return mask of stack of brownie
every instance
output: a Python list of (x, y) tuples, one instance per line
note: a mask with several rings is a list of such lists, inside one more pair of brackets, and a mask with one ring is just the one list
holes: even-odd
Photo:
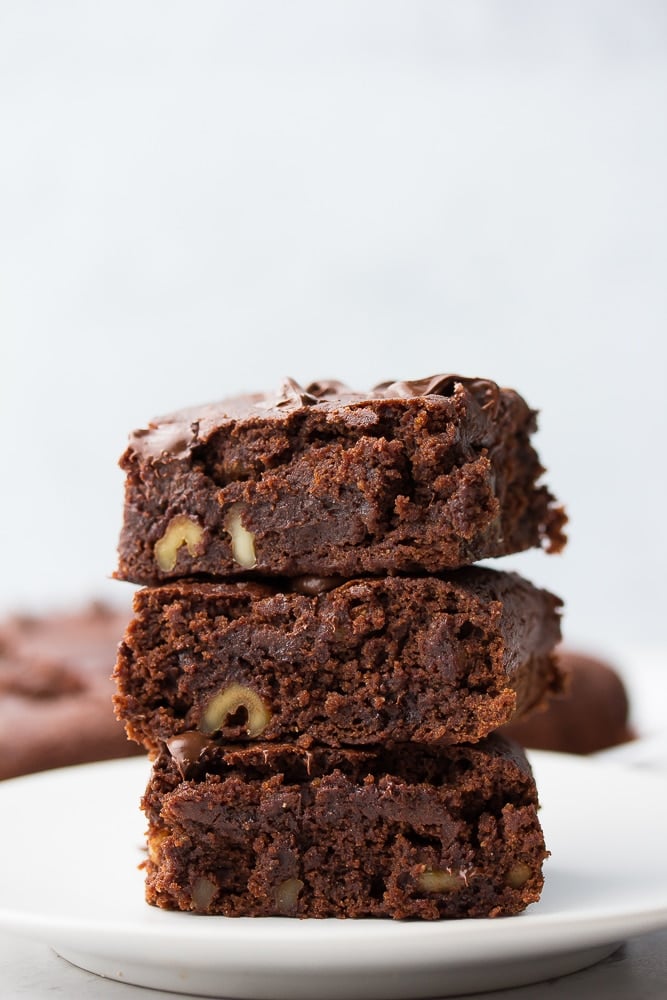
[(130, 736), (148, 749), (154, 768), (142, 803), (148, 819), (147, 900), (157, 906), (214, 914), (410, 918), (513, 915), (540, 897), (545, 850), (532, 774), (522, 751), (494, 731), (534, 707), (561, 684), (552, 651), (559, 637), (559, 599), (510, 573), (472, 566), (476, 561), (537, 546), (560, 550), (565, 515), (539, 480), (543, 471), (530, 441), (536, 416), (520, 396), (487, 380), (438, 376), (418, 382), (385, 383), (362, 395), (334, 381), (302, 387), (288, 379), (276, 396), (246, 396), (169, 415), (134, 433), (120, 463), (128, 475), (118, 577), (145, 585), (135, 596), (135, 614), (118, 653), (116, 709)]

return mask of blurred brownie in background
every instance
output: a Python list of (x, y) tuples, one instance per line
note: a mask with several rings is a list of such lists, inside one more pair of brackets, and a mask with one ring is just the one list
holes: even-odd
[(111, 678), (118, 644), (124, 632), (131, 613), (96, 603), (77, 611), (39, 616), (17, 615), (0, 623), (0, 779), (57, 767), (136, 754), (138, 748), (127, 739), (122, 725), (115, 718), (111, 701), (114, 688)]
[(566, 752), (583, 755), (593, 753), (629, 741), (636, 736), (629, 723), (629, 700), (623, 681), (614, 668), (603, 660), (565, 648), (556, 650), (556, 658), (566, 678), (565, 690), (560, 696), (552, 697), (543, 708), (519, 721), (513, 722), (502, 729), (503, 733), (528, 748)]

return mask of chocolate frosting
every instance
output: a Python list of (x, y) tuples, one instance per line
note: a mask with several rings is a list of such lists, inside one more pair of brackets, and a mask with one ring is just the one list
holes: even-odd
[(339, 397), (350, 392), (347, 386), (343, 383), (337, 380), (321, 380), (310, 383), (307, 388), (307, 392), (313, 395), (319, 400), (327, 397), (333, 398)]
[(501, 391), (496, 383), (486, 379), (465, 377), (452, 374), (440, 374), (417, 380), (382, 382), (366, 393), (355, 392), (337, 380), (322, 380), (313, 382), (304, 387), (292, 378), (285, 378), (277, 393), (246, 395), (179, 411), (150, 422), (148, 427), (134, 431), (130, 438), (128, 451), (121, 462), (133, 453), (145, 458), (156, 458), (164, 455), (186, 460), (197, 445), (205, 444), (209, 437), (226, 424), (244, 420), (280, 420), (297, 411), (309, 407), (321, 407), (329, 411), (349, 408), (350, 418), (364, 404), (375, 400), (412, 399), (429, 396), (453, 397), (459, 388), (474, 397), (482, 408), (497, 411)]
[(267, 396), (267, 401), (264, 405), (266, 409), (289, 407), (295, 407), (316, 405), (319, 401), (318, 397), (310, 391), (310, 386), (306, 390), (292, 378), (286, 377), (283, 381), (277, 397), (271, 401)]
[(446, 397), (454, 396), (456, 385), (461, 385), (478, 397), (482, 394), (485, 398), (484, 406), (497, 405), (500, 391), (497, 384), (489, 380), (478, 378), (469, 378), (451, 374), (440, 374), (417, 380), (388, 382), (380, 383), (374, 387), (373, 392), (379, 394), (384, 398), (415, 398), (430, 395), (438, 395)]

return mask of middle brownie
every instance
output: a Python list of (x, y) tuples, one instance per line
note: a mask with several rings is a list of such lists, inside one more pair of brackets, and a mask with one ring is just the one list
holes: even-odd
[(472, 567), (446, 576), (364, 578), (344, 582), (307, 577), (286, 582), (283, 589), (258, 583), (218, 583), (182, 581), (139, 591), (135, 596), (135, 616), (120, 647), (115, 676), (117, 681), (116, 712), (126, 723), (128, 735), (155, 753), (161, 742), (192, 729), (228, 740), (294, 741), (302, 747), (314, 743), (336, 746), (414, 741), (446, 744), (477, 741), (559, 689), (561, 677), (552, 654), (559, 637), (559, 600), (516, 575)]

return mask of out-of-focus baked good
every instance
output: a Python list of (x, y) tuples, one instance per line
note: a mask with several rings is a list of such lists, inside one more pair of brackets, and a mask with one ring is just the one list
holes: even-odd
[(136, 754), (137, 746), (127, 739), (123, 726), (115, 718), (112, 704), (113, 686), (111, 678), (118, 644), (126, 627), (130, 612), (114, 610), (99, 602), (81, 610), (45, 615), (17, 615), (0, 623), (0, 778), (4, 779), (45, 769)]
[(565, 678), (564, 693), (550, 699), (543, 707), (524, 718), (510, 723), (501, 731), (527, 748), (566, 752), (583, 755), (596, 752), (631, 740), (636, 736), (629, 722), (629, 699), (624, 683), (612, 665), (596, 657), (565, 648), (559, 647), (555, 654)]

